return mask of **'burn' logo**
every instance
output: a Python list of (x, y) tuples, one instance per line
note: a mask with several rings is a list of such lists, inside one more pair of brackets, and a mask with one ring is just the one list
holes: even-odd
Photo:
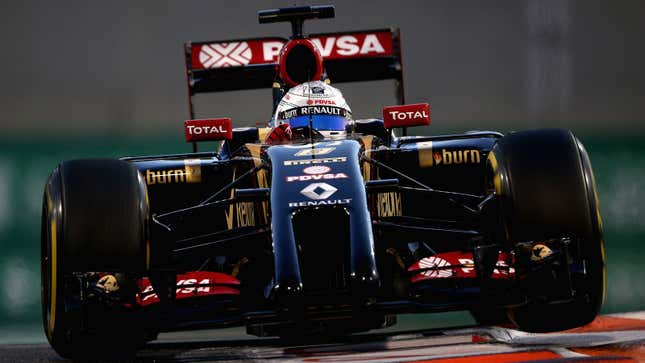
[(145, 179), (147, 185), (164, 184), (191, 183), (200, 183), (202, 179), (200, 161), (197, 159), (188, 159), (184, 161), (184, 169), (156, 170), (151, 170), (149, 169), (145, 170)]
[(433, 152), (433, 158), (435, 165), (439, 165), (460, 164), (473, 164), (480, 163), (481, 159), (480, 151), (475, 149), (467, 150), (461, 150), (449, 151), (443, 148), (441, 152), (437, 151)]

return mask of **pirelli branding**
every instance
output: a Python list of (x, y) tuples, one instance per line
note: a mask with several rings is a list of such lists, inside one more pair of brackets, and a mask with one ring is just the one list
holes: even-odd
[(423, 168), (442, 165), (473, 164), (477, 164), (481, 162), (481, 154), (480, 150), (474, 149), (453, 150), (445, 149), (445, 148), (434, 150), (432, 141), (426, 141), (422, 142), (418, 142), (416, 145), (418, 152), (419, 166)]
[(296, 160), (285, 160), (284, 163), (285, 166), (308, 165), (317, 164), (335, 163), (346, 162), (348, 158), (344, 157), (333, 157), (329, 158), (310, 159)]
[(378, 217), (389, 217), (402, 216), (402, 201), (400, 192), (386, 192), (376, 194), (376, 209)]
[(146, 170), (144, 175), (147, 185), (166, 184), (195, 183), (200, 183), (202, 180), (201, 165), (199, 159), (188, 159), (184, 161), (184, 168), (155, 170), (149, 169)]

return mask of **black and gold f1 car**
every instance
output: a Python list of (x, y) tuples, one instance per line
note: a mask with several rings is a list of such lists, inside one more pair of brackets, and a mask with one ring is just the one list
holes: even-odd
[(49, 342), (62, 357), (84, 357), (107, 340), (122, 353), (131, 353), (163, 331), (244, 325), (254, 335), (292, 337), (314, 334), (347, 334), (393, 325), (397, 314), (462, 310), (469, 310), (480, 324), (511, 324), (524, 331), (551, 331), (583, 325), (593, 320), (602, 304), (606, 285), (602, 226), (591, 163), (582, 144), (569, 130), (547, 129), (509, 133), (483, 132), (435, 136), (406, 136), (406, 127), (430, 124), (428, 104), (404, 105), (399, 31), (387, 29), (303, 36), (302, 24), (305, 19), (333, 17), (331, 5), (261, 11), (260, 22), (290, 21), (293, 37), (192, 43), (185, 45), (189, 94), (255, 88), (272, 88), (275, 104), (290, 86), (315, 79), (343, 82), (395, 79), (399, 105), (385, 108), (383, 119), (354, 120), (344, 138), (326, 139), (312, 129), (300, 130), (302, 137), (285, 144), (264, 144), (267, 128), (232, 128), (230, 119), (190, 120), (184, 126), (187, 141), (223, 140), (217, 152), (194, 152), (170, 155), (63, 161), (52, 173), (45, 186), (42, 216), (42, 304), (44, 327)]

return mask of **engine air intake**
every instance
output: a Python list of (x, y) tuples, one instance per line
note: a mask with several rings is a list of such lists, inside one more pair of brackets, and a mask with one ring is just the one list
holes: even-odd
[(279, 58), (279, 74), (281, 79), (290, 87), (310, 81), (315, 80), (320, 80), (323, 70), (323, 59), (317, 47), (308, 39), (295, 39), (288, 42), (281, 51)]

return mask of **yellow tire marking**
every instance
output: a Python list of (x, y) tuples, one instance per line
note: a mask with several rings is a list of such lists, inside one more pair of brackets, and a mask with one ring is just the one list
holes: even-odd
[(598, 227), (598, 231), (601, 237), (600, 242), (601, 246), (602, 277), (602, 297), (601, 306), (604, 305), (606, 296), (606, 258), (604, 238), (604, 229), (599, 207), (599, 201), (596, 188), (595, 187), (595, 179), (592, 171), (591, 177), (593, 178), (592, 183), (594, 195), (596, 202), (596, 207), (595, 209)]
[(56, 226), (56, 221), (52, 217), (51, 226), (51, 278), (50, 301), (50, 312), (48, 330), (48, 334), (51, 336), (54, 330), (55, 324), (56, 314), (57, 292), (57, 249)]
[(604, 235), (604, 228), (602, 219), (600, 211), (599, 201), (599, 197), (598, 197), (595, 179), (595, 175), (592, 168), (590, 164), (589, 165), (590, 179), (595, 201), (595, 211), (598, 228), (598, 231), (601, 237), (600, 241), (601, 247), (602, 278), (602, 289), (601, 293), (602, 295), (601, 306), (604, 305), (606, 296), (606, 257)]
[[(493, 184), (495, 192), (498, 196), (502, 196), (501, 176), (499, 172), (499, 164), (493, 151), (491, 150), (488, 154), (487, 158), (490, 163), (493, 174)], [(510, 232), (506, 223), (504, 223), (504, 233), (507, 240), (510, 240)]]
[(50, 274), (51, 283), (50, 285), (49, 318), (46, 334), (51, 339), (55, 323), (56, 299), (56, 256), (55, 252), (56, 244), (56, 221), (53, 217), (53, 208), (54, 208), (50, 193), (48, 186), (45, 190), (45, 199), (46, 197), (48, 215), (51, 220), (50, 232), (51, 234), (50, 249), (52, 252), (50, 258), (50, 263), (52, 270)]
[(502, 193), (501, 182), (501, 178), (498, 169), (499, 169), (498, 162), (492, 150), (491, 150), (488, 155), (488, 161), (489, 159), (494, 174), (493, 177), (493, 181), (494, 187), (496, 194), (501, 195)]

